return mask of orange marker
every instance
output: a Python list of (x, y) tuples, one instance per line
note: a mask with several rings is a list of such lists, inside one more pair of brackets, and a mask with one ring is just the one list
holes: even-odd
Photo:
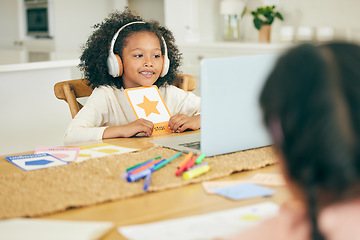
[(175, 174), (177, 176), (178, 176), (183, 172), (189, 169), (191, 165), (192, 166), (194, 165), (197, 158), (196, 156), (195, 156), (191, 158), (186, 162), (179, 168), (178, 169)]
[(185, 157), (183, 161), (182, 161), (178, 167), (179, 168), (183, 167), (193, 156), (193, 152), (189, 152)]
[(139, 168), (132, 172), (131, 171), (131, 175), (135, 174), (143, 170), (148, 168), (153, 165), (161, 161), (162, 161), (161, 157), (160, 159), (158, 159), (147, 164)]
[(196, 161), (200, 155), (196, 156), (192, 157), (194, 158), (190, 158), (192, 159), (188, 161), (185, 166), (185, 170), (187, 170), (193, 166), (194, 166)]

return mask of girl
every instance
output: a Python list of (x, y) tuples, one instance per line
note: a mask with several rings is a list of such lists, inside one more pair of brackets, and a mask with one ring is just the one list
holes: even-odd
[(275, 68), (265, 84), (260, 101), (263, 109), (265, 121), (279, 151), (282, 169), (296, 200), (288, 203), (280, 208), (279, 215), (255, 228), (229, 239), (297, 239), (301, 240), (316, 239), (336, 240), (345, 239), (360, 239), (360, 230), (359, 226), (360, 214), (360, 86), (360, 47), (354, 44), (337, 42), (318, 46), (307, 44), (298, 46), (280, 58)]
[(146, 22), (140, 17), (133, 14), (127, 8), (123, 13), (116, 12), (110, 15), (102, 23), (95, 25), (96, 29), (87, 42), (81, 57), (80, 69), (84, 72), (86, 78), (94, 90), (84, 106), (71, 122), (65, 134), (65, 144), (69, 145), (74, 143), (120, 137), (130, 137), (143, 132), (147, 137), (152, 135), (154, 123), (144, 119), (137, 119), (126, 97), (124, 89), (137, 87), (157, 85), (161, 94), (172, 116), (169, 121), (169, 127), (172, 132), (182, 132), (188, 129), (196, 130), (200, 128), (200, 98), (194, 94), (186, 92), (171, 85), (174, 81), (178, 80), (178, 70), (181, 55), (174, 43), (174, 38), (171, 32), (154, 21)]

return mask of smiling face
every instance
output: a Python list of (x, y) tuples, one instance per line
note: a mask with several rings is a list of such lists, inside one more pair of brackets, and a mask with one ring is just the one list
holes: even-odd
[(130, 35), (126, 40), (127, 44), (124, 48), (122, 54), (122, 61), (124, 69), (122, 77), (123, 81), (124, 88), (131, 88), (145, 86), (150, 86), (154, 84), (159, 77), (161, 73), (163, 64), (163, 57), (161, 53), (161, 48), (160, 43), (158, 37), (154, 33), (148, 32), (140, 32)]

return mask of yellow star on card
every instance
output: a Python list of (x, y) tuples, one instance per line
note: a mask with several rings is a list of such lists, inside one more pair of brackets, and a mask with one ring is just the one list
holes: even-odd
[(156, 107), (157, 107), (159, 101), (151, 101), (145, 96), (144, 95), (144, 99), (142, 103), (136, 105), (138, 106), (144, 110), (147, 118), (151, 113), (159, 114), (161, 114), (160, 113)]

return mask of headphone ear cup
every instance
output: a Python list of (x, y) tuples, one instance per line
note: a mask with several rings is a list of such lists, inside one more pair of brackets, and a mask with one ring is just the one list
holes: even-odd
[(118, 68), (118, 77), (122, 76), (123, 72), (123, 66), (122, 61), (119, 55), (117, 54), (113, 54), (115, 55)]
[(116, 54), (110, 53), (107, 60), (108, 70), (109, 74), (114, 77), (118, 77), (122, 75), (123, 71), (123, 67), (122, 62), (118, 54)]
[(170, 61), (167, 55), (167, 53), (164, 57), (164, 62), (162, 71), (160, 77), (164, 77), (168, 72), (170, 63)]

